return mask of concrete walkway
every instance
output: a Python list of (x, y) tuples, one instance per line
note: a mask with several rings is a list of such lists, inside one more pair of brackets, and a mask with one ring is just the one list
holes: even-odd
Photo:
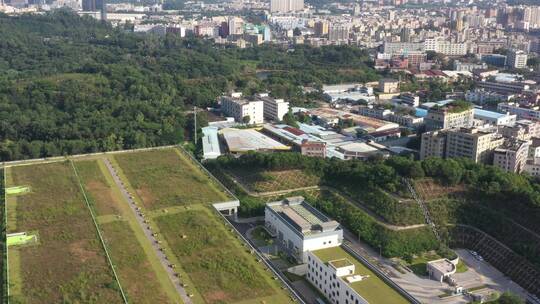
[(153, 234), (154, 234), (149, 225), (144, 221), (146, 221), (140, 209), (136, 204), (131, 195), (127, 190), (124, 184), (120, 178), (116, 169), (114, 168), (109, 159), (105, 158), (104, 161), (117, 186), (121, 191), (122, 195), (127, 202), (134, 213), (138, 223), (144, 232), (145, 235), (152, 246), (162, 265), (176, 289), (185, 304), (192, 304), (192, 301), (182, 285), (166, 255), (165, 255)]

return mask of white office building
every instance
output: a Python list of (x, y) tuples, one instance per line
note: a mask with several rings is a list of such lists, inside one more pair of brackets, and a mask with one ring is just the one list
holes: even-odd
[(287, 102), (283, 99), (275, 99), (271, 97), (266, 93), (262, 94), (258, 94), (257, 97), (262, 100), (263, 100), (264, 104), (264, 117), (269, 120), (279, 121), (283, 120), (284, 115), (289, 111), (289, 102)]
[(307, 261), (308, 265), (307, 280), (314, 286), (328, 299), (330, 303), (343, 304), (368, 304), (368, 301), (359, 294), (359, 287), (365, 286), (366, 280), (374, 280), (368, 275), (359, 273), (360, 268), (355, 266), (359, 263), (355, 258), (351, 256), (340, 247), (336, 247), (329, 249), (324, 249), (308, 253)]
[(229, 96), (222, 96), (220, 101), (221, 105), (222, 112), (227, 115), (232, 117), (238, 122), (244, 122), (244, 118), (249, 118), (248, 124), (259, 124), (263, 123), (264, 119), (264, 102), (261, 100), (256, 100), (250, 101), (242, 98), (242, 93), (234, 93)]
[(440, 38), (426, 39), (424, 42), (424, 50), (427, 51), (435, 51), (435, 52), (450, 56), (462, 56), (467, 54), (468, 45), (465, 43), (455, 43), (448, 41), (443, 38), (439, 37)]
[(271, 235), (276, 238), (277, 245), (285, 252), (297, 260), (302, 263), (307, 261), (307, 255), (309, 251), (333, 247), (341, 245), (343, 237), (343, 232), (338, 222), (330, 219), (310, 205), (306, 202), (302, 196), (287, 198), (281, 201), (267, 203), (265, 209), (265, 226)]

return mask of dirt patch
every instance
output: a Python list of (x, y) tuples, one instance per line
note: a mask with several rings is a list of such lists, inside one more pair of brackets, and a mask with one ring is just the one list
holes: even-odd
[(454, 197), (460, 196), (465, 194), (466, 188), (464, 185), (446, 186), (441, 185), (435, 181), (431, 179), (425, 179), (415, 181), (415, 187), (419, 194), (423, 199), (427, 201), (440, 198), (449, 196)]
[(86, 188), (92, 198), (94, 203), (97, 210), (98, 215), (105, 215), (116, 214), (114, 215), (120, 214), (119, 210), (115, 204), (115, 200), (113, 196), (112, 191), (108, 186), (104, 184), (100, 181), (93, 180), (86, 183)]
[(95, 251), (87, 249), (87, 241), (83, 240), (79, 240), (79, 241), (74, 242), (69, 245), (69, 252), (75, 257), (83, 263), (89, 260), (93, 260), (97, 258), (97, 255)]
[(141, 199), (143, 204), (146, 208), (151, 208), (151, 207), (155, 202), (156, 198), (155, 197), (150, 189), (144, 186), (143, 186), (135, 190), (137, 194)]
[(202, 297), (204, 297), (207, 303), (221, 303), (225, 301), (228, 297), (227, 293), (223, 291), (215, 291), (207, 293)]

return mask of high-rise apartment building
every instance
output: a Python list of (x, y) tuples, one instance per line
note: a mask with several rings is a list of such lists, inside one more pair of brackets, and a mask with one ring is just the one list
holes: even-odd
[(446, 134), (442, 131), (433, 131), (427, 132), (422, 133), (421, 139), (420, 158), (421, 160), (431, 157), (439, 157), (443, 159), (446, 148)]
[(324, 20), (319, 20), (321, 21), (317, 21), (314, 25), (314, 28), (315, 36), (320, 37), (321, 37), (328, 34), (329, 30), (329, 24), (328, 22)]
[(447, 131), (447, 138), (445, 156), (447, 158), (457, 158), (461, 157), (468, 158), (478, 163), (490, 163), (491, 157), (494, 150), (504, 142), (504, 138), (495, 132), (483, 131), (476, 128), (460, 128), (456, 129), (451, 129)]
[(524, 68), (528, 65), (527, 64), (528, 55), (524, 52), (520, 50), (510, 50), (507, 55), (507, 63), (510, 68), (516, 68), (521, 69), (519, 68)]
[(332, 41), (346, 41), (349, 39), (350, 31), (350, 25), (348, 24), (331, 24), (329, 28), (329, 40)]
[(476, 128), (455, 128), (445, 130), (426, 132), (422, 135), (422, 139), (420, 153), (420, 158), (423, 159), (430, 157), (459, 158), (461, 157), (470, 159), (478, 163), (491, 163), (491, 157), (495, 149), (503, 144), (504, 138), (496, 132), (480, 130)]
[(274, 13), (274, 12), (279, 13), (283, 13), (296, 11), (300, 11), (304, 9), (304, 0), (271, 0), (270, 3), (270, 11)]

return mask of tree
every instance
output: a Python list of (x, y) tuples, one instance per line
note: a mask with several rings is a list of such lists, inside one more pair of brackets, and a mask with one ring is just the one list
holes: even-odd
[(498, 304), (523, 304), (526, 302), (522, 299), (517, 295), (511, 292), (504, 292), (499, 298), (496, 302)]
[(283, 122), (288, 125), (293, 127), (298, 128), (299, 127), (294, 115), (290, 109), (283, 117)]
[(245, 124), (249, 124), (251, 119), (249, 115), (247, 115), (242, 118), (242, 122)]

